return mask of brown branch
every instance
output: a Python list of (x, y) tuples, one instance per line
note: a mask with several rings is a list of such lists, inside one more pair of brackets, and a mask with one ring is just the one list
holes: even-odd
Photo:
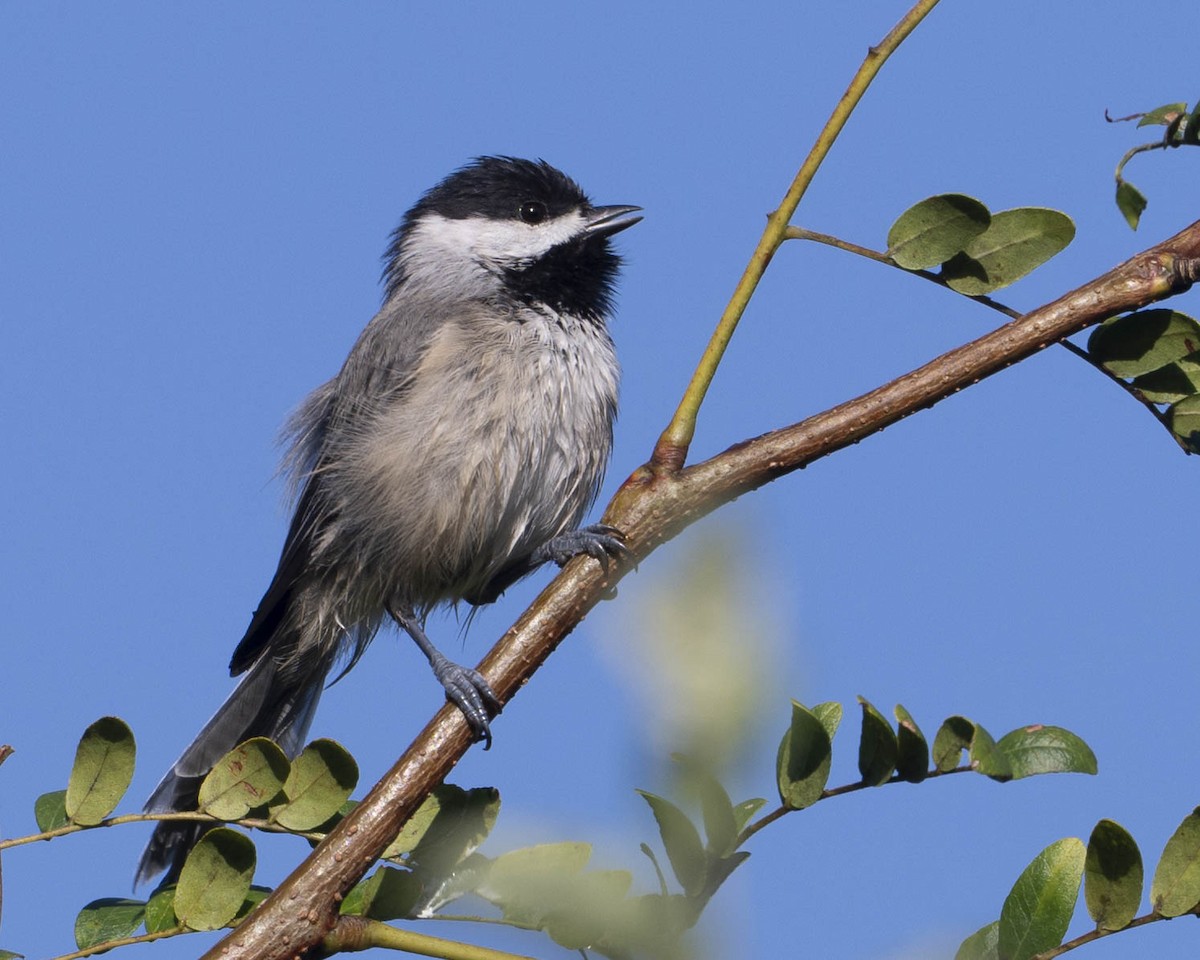
[[(623, 484), (602, 519), (624, 531), (632, 557), (638, 561), (718, 506), (885, 428), (895, 422), (1104, 319), (1182, 292), (1192, 284), (1200, 257), (1200, 221), (1174, 237), (1054, 301), (871, 392), (799, 423), (739, 444), (710, 459), (679, 471), (643, 466)], [(335, 926), (339, 901), (378, 858), (429, 791), (446, 777), (469, 746), (468, 729), (457, 709), (442, 708), (393, 767), (327, 838), (241, 925), (206, 954), (205, 958), (288, 960), (315, 946)], [(589, 558), (573, 560), (487, 655), (479, 667), (505, 704), (630, 566), (605, 571)]]

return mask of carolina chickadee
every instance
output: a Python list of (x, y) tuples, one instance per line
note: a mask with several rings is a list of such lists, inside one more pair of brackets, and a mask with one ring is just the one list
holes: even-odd
[[(327, 677), (341, 656), (353, 667), (387, 616), (413, 638), (477, 738), (490, 742), (489, 720), (501, 707), (481, 674), (445, 659), (424, 634), (426, 614), (442, 604), (492, 602), (507, 587), (548, 560), (560, 564), (582, 552), (604, 561), (624, 550), (616, 530), (599, 525), (576, 529), (599, 489), (611, 446), (620, 370), (605, 326), (620, 262), (608, 238), (641, 220), (636, 206), (593, 206), (577, 184), (546, 162), (483, 156), (441, 181), (406, 214), (385, 255), (383, 307), (363, 331), (338, 375), (314, 391), (291, 418), (285, 466), (294, 484), (296, 507), (277, 570), (229, 664), (241, 682), (157, 786), (145, 809), (156, 812), (195, 808), (200, 782), (220, 757), (248, 737), (269, 736), (294, 756), (304, 743)], [(147, 881), (169, 866), (175, 873), (203, 830), (200, 824), (160, 822), (138, 865), (137, 882)]]

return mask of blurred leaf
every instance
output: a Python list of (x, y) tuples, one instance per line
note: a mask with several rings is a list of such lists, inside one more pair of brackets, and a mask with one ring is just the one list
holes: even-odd
[(999, 924), (999, 954), (1007, 960), (1024, 960), (1061, 944), (1073, 914), (1083, 874), (1086, 853), (1084, 845), (1078, 838), (1069, 838), (1053, 843), (1040, 853), (1021, 874), (1004, 903)]
[(888, 255), (901, 267), (911, 270), (926, 269), (939, 265), (964, 249), (969, 242), (988, 228), (991, 216), (986, 206), (974, 198), (959, 194), (944, 194), (928, 198), (907, 209), (893, 224), (888, 233)]
[(1153, 878), (1151, 889), (1151, 903), (1154, 909), (1165, 917), (1175, 917), (1190, 912), (1200, 901), (1200, 806), (1186, 817), (1166, 844)]
[(952, 716), (944, 721), (935, 736), (933, 747), (933, 759), (935, 766), (939, 771), (946, 772), (957, 768), (960, 764), (962, 751), (969, 748), (974, 735), (975, 725), (963, 716)]
[(36, 823), (41, 832), (47, 832), (66, 825), (69, 821), (65, 806), (66, 790), (57, 790), (40, 795), (35, 802), (34, 810)]
[(571, 900), (570, 890), (591, 857), (591, 846), (585, 843), (566, 842), (531, 846), (508, 852), (493, 860), (477, 891), (481, 896), (500, 907), (508, 921), (542, 927), (549, 913), (562, 908)]
[(858, 701), (862, 709), (862, 728), (859, 745), (858, 768), (864, 783), (871, 786), (881, 785), (889, 780), (895, 768), (898, 754), (897, 739), (887, 719), (866, 699), (859, 695)]
[(583, 951), (602, 941), (614, 922), (625, 910), (627, 902), (625, 898), (632, 883), (632, 875), (625, 871), (588, 871), (572, 878), (560, 892), (560, 896), (550, 901), (550, 908), (544, 918), (544, 929), (554, 941), (568, 950)]
[(1094, 329), (1088, 340), (1087, 348), (1089, 355), (1116, 376), (1123, 378), (1137, 377), (1183, 359), (1200, 350), (1200, 324), (1185, 314), (1164, 307), (1137, 311), (1109, 319)]
[(898, 703), (893, 711), (897, 721), (897, 742), (898, 750), (896, 766), (898, 775), (907, 782), (918, 783), (923, 781), (928, 775), (930, 756), (929, 746), (922, 732), (909, 712)]
[[(827, 727), (820, 718), (796, 701), (792, 701), (792, 721), (781, 741), (777, 757), (777, 780), (782, 803), (793, 809), (803, 809), (819, 800), (829, 777), (831, 762), (831, 738)], [(826, 718), (833, 718), (834, 712), (826, 710)]]
[(1075, 734), (1060, 727), (1037, 724), (1017, 729), (1003, 736), (996, 745), (1010, 765), (1010, 776), (1015, 779), (1042, 774), (1069, 772), (1096, 774), (1098, 769), (1095, 755), (1085, 742)]
[(723, 786), (701, 763), (677, 753), (673, 758), (679, 764), (687, 788), (697, 796), (700, 802), (706, 837), (706, 848), (717, 857), (725, 857), (734, 851), (739, 828), (731, 800)]
[(664, 798), (639, 789), (639, 793), (649, 804), (659, 828), (663, 845), (677, 880), (687, 896), (694, 896), (702, 890), (704, 885), (707, 859), (696, 828), (680, 808)]
[(744, 829), (757, 811), (766, 805), (767, 801), (763, 798), (752, 798), (742, 801), (734, 806), (735, 823), (738, 832)]
[(85, 906), (77, 916), (74, 929), (76, 944), (82, 950), (110, 941), (129, 937), (142, 923), (146, 906), (143, 901), (117, 898), (106, 898), (93, 901)]
[(174, 910), (181, 923), (194, 930), (213, 930), (225, 926), (236, 916), (249, 890), (256, 864), (256, 854), (253, 842), (242, 833), (227, 827), (219, 827), (206, 832), (189, 854), (182, 868), (176, 889)]
[(358, 767), (353, 757), (338, 743), (329, 739), (321, 739), (311, 742), (292, 763), (283, 787), (285, 805), (272, 812), (272, 820), (291, 830), (306, 831), (319, 827), (337, 813), (356, 785), (358, 778)]
[(280, 748), (267, 738), (257, 737), (237, 746), (220, 760), (202, 782), (199, 793), (199, 809), (220, 819), (229, 821), (244, 818), (252, 809), (265, 805), (278, 795), (289, 772), (289, 761)]
[(1061, 212), (1046, 208), (1023, 207), (994, 214), (987, 230), (972, 240), (965, 249), (943, 265), (941, 276), (953, 290), (969, 296), (983, 295), (1009, 285), (1027, 274), (1065, 248), (1074, 237), (1075, 228), (1071, 219)]
[(1139, 225), (1141, 216), (1148, 204), (1147, 199), (1137, 188), (1121, 177), (1117, 182), (1116, 191), (1116, 204), (1120, 212), (1131, 229), (1136, 230)]
[(973, 768), (980, 773), (1000, 781), (1007, 781), (1013, 777), (1011, 764), (986, 729), (976, 723), (969, 750), (969, 755)]
[(0, 960), (25, 960), (24, 955), (6, 950), (0, 949)]
[(1200, 394), (1181, 401), (1169, 409), (1169, 420), (1172, 431), (1186, 450), (1192, 453), (1200, 452)]
[(1150, 125), (1167, 125), (1175, 121), (1178, 116), (1187, 112), (1187, 102), (1176, 103), (1166, 104), (1148, 112), (1141, 117), (1136, 126), (1139, 128)]
[(1096, 824), (1088, 841), (1085, 866), (1085, 900), (1089, 914), (1101, 930), (1118, 930), (1127, 926), (1136, 915), (1141, 900), (1143, 884), (1143, 866), (1141, 854), (1133, 838), (1122, 826), (1111, 820), (1103, 819)]
[(177, 928), (180, 924), (174, 911), (175, 884), (169, 884), (154, 891), (146, 904), (145, 913), (145, 925), (147, 933), (155, 933)]
[(133, 734), (123, 720), (115, 717), (103, 717), (90, 725), (84, 733), (78, 745), (65, 796), (65, 810), (71, 821), (83, 825), (93, 825), (99, 823), (115, 809), (127, 790), (133, 775), (136, 750)]
[(1000, 960), (999, 947), (999, 921), (993, 921), (964, 940), (956, 952), (954, 960)]
[(421, 884), (411, 871), (381, 866), (370, 876), (351, 889), (340, 906), (340, 914), (361, 916), (383, 921), (407, 918), (411, 916), (421, 894)]
[(415, 863), (432, 872), (448, 872), (482, 843), (496, 823), (501, 803), (499, 792), (492, 787), (465, 789), (452, 784), (443, 784), (435, 788), (384, 853), (384, 858), (395, 858), (407, 853)]

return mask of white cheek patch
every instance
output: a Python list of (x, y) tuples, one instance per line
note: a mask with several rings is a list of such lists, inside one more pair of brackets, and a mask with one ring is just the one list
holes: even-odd
[(572, 211), (533, 226), (517, 220), (497, 220), (481, 217), (450, 219), (437, 214), (424, 215), (412, 228), (412, 236), (408, 246), (410, 250), (421, 250), (423, 257), (437, 254), (451, 261), (466, 256), (478, 261), (502, 266), (535, 259), (555, 246), (580, 234), (587, 224), (580, 211)]

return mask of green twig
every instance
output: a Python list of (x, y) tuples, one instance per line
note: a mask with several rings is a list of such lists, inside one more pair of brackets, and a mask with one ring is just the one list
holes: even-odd
[(774, 254), (784, 240), (787, 225), (815, 175), (852, 113), (885, 62), (936, 5), (939, 0), (918, 0), (879, 44), (871, 48), (816, 140), (778, 208), (769, 215), (766, 227), (735, 290), (714, 331), (675, 413), (656, 445), (649, 465), (655, 471), (675, 472), (682, 468), (693, 438), (699, 410), (727, 346), (746, 307)]
[(377, 947), (401, 951), (421, 956), (442, 958), (442, 960), (532, 960), (525, 956), (417, 933), (374, 920), (361, 917), (345, 916), (339, 918), (333, 929), (322, 941), (322, 947), (327, 954), (365, 950)]
[[(785, 815), (798, 809), (809, 809), (809, 807), (795, 808), (781, 804), (781, 805), (744, 828), (737, 838), (736, 846), (740, 847), (758, 832)], [(860, 781), (824, 790), (811, 807), (820, 801), (874, 787), (897, 783), (912, 782), (895, 774), (881, 784), (870, 784)], [(974, 772), (975, 768), (970, 764), (947, 770), (933, 769), (928, 772), (925, 780), (957, 773)]]
[(75, 952), (55, 957), (51, 960), (78, 960), (103, 953), (115, 948), (142, 943), (147, 943), (177, 935), (194, 932), (181, 927), (176, 927), (165, 930), (106, 941), (87, 947)]

